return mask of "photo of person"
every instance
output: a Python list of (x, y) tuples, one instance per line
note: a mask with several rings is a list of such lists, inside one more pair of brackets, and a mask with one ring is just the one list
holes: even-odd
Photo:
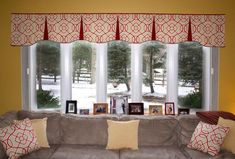
[(132, 115), (144, 115), (144, 107), (143, 103), (129, 103), (129, 114)]
[(174, 102), (166, 102), (165, 105), (165, 115), (174, 115), (175, 113), (174, 106)]
[(70, 113), (77, 114), (77, 101), (75, 100), (67, 100), (66, 103), (66, 108), (65, 113)]
[(149, 114), (152, 115), (162, 115), (163, 114), (162, 109), (162, 105), (149, 105)]
[(69, 103), (69, 112), (74, 112), (74, 109), (75, 107), (73, 103)]
[(81, 114), (79, 115), (89, 115), (89, 109), (80, 109), (79, 113)]
[(110, 96), (110, 113), (113, 114), (128, 114), (128, 96)]
[(107, 114), (108, 112), (108, 104), (106, 103), (95, 103), (93, 107), (93, 111), (94, 115), (99, 114)]

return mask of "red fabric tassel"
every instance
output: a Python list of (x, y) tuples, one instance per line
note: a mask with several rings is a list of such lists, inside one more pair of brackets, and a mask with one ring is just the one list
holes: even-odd
[(116, 36), (115, 40), (120, 40), (120, 36), (119, 23), (119, 18), (117, 17), (116, 31)]
[(188, 34), (188, 41), (192, 41), (192, 36), (191, 23), (191, 17), (189, 20)]
[(80, 40), (84, 40), (84, 36), (83, 27), (83, 20), (81, 16), (80, 28), (79, 39)]
[(152, 30), (152, 40), (156, 40), (156, 36), (155, 23), (155, 17), (153, 17), (153, 21)]
[(47, 18), (45, 18), (45, 22), (44, 31), (44, 35), (43, 40), (49, 40), (48, 29), (47, 22)]

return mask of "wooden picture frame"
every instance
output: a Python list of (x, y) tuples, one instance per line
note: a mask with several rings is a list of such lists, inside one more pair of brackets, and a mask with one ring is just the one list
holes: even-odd
[(89, 109), (80, 109), (79, 112), (80, 115), (89, 115)]
[(68, 113), (77, 114), (77, 101), (75, 100), (67, 100), (66, 103), (66, 111), (64, 112)]
[(165, 105), (165, 115), (175, 115), (175, 109), (174, 102), (166, 102)]
[(129, 103), (129, 115), (144, 115), (144, 104), (142, 103)]
[(94, 115), (103, 114), (108, 114), (108, 103), (94, 103), (93, 108), (93, 113)]
[(186, 115), (190, 114), (190, 109), (188, 108), (178, 108), (178, 115)]
[(163, 106), (161, 105), (149, 105), (149, 115), (163, 115)]

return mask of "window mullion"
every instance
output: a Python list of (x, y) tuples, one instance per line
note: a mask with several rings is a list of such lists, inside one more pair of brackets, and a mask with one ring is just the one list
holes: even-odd
[(142, 62), (142, 54), (141, 45), (139, 44), (131, 44), (131, 85), (132, 83), (131, 96), (132, 102), (142, 102)]
[(96, 71), (96, 101), (99, 102), (107, 102), (107, 43), (104, 43), (100, 44), (96, 44), (97, 54)]
[(67, 100), (71, 99), (72, 89), (72, 44), (60, 44), (61, 56), (61, 112), (65, 112), (65, 110), (66, 100)]
[(176, 103), (175, 104), (175, 108), (177, 112), (178, 98), (178, 44), (167, 44), (167, 97), (167, 101)]

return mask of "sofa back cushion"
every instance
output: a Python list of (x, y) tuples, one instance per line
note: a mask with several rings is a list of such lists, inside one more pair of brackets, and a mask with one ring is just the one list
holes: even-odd
[(123, 121), (132, 120), (140, 120), (139, 127), (139, 139), (138, 137), (139, 146), (153, 146), (172, 145), (177, 145), (177, 132), (178, 122), (175, 116), (130, 116), (124, 115), (126, 116), (121, 116), (119, 120)]
[(107, 142), (108, 135), (107, 134), (107, 119), (112, 120), (118, 120), (118, 117), (113, 115), (98, 115), (92, 116), (78, 115), (74, 115), (64, 114), (66, 115), (62, 115), (61, 126), (62, 134), (62, 138), (61, 142), (64, 144), (69, 144), (90, 145), (97, 145), (106, 146)]
[(200, 120), (196, 115), (181, 115), (178, 117), (179, 123), (179, 144), (182, 145), (187, 145), (189, 143), (193, 133), (198, 124)]
[(59, 113), (45, 112), (35, 112), (23, 111), (19, 111), (18, 114), (18, 119), (21, 120), (26, 118), (33, 119), (42, 119), (47, 117), (47, 137), (49, 144), (60, 144), (61, 136), (60, 125), (61, 115)]

